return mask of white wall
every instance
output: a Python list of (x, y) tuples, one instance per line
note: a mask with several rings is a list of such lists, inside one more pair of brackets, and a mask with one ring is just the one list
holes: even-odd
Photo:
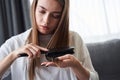
[[(85, 42), (94, 42), (103, 41), (114, 38), (120, 38), (120, 0), (70, 0), (70, 30), (73, 30), (79, 33), (82, 37)], [(31, 0), (30, 0), (31, 2), (33, 1)]]

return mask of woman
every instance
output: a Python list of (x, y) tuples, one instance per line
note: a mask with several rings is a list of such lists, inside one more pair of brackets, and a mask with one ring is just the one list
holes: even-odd
[[(0, 51), (0, 76), (2, 79), (8, 75), (10, 72), (13, 80), (98, 80), (98, 76), (93, 67), (90, 58), (89, 54), (79, 35), (77, 33), (69, 31), (69, 0), (33, 0), (31, 11), (32, 28), (23, 33), (20, 34), (13, 37), (9, 39), (1, 46)], [(70, 46), (74, 46), (74, 50), (75, 54), (73, 55), (69, 54), (58, 57), (53, 62), (47, 60), (44, 54), (41, 54), (41, 51), (49, 51), (49, 49), (55, 48), (68, 47), (72, 47)], [(28, 57), (21, 57), (19, 56), (23, 53), (24, 53), (28, 55)]]

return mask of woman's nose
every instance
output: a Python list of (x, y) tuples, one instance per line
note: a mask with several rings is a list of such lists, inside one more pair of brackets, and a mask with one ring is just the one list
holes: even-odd
[(43, 20), (44, 24), (47, 25), (48, 25), (50, 21), (50, 17), (49, 14), (45, 14), (47, 15), (44, 15)]

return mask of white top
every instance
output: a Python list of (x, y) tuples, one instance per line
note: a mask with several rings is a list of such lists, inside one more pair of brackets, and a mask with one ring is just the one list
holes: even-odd
[[(74, 32), (70, 32), (70, 46), (74, 46), (75, 48), (75, 56), (79, 59), (81, 63), (85, 68), (89, 70), (90, 74), (90, 76), (89, 80), (99, 80), (98, 77), (98, 76), (93, 67), (91, 61), (89, 54), (87, 49), (83, 43), (82, 40), (78, 34)], [(77, 80), (77, 79), (74, 73), (72, 72), (71, 68), (67, 68), (51, 67), (52, 66), (47, 67), (41, 66), (40, 68), (36, 68), (35, 71), (35, 80)], [(28, 62), (28, 58), (26, 57), (23, 57), (16, 59), (11, 66), (2, 77), (2, 79), (6, 77), (10, 72), (11, 74), (11, 76), (12, 80), (28, 80), (28, 66), (27, 68)], [(31, 29), (30, 29), (26, 31), (25, 32), (18, 35), (12, 37), (5, 42), (0, 48), (0, 60), (1, 60), (5, 57), (12, 51), (24, 45), (25, 45), (27, 39), (31, 31)]]

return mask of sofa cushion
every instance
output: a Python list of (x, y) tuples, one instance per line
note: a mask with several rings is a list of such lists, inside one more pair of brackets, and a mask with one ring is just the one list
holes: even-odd
[(103, 42), (93, 43), (88, 43), (87, 46), (90, 53), (91, 58), (93, 65), (95, 69), (98, 73), (99, 74), (100, 80), (120, 80), (120, 39), (114, 39), (112, 40), (107, 41)]

